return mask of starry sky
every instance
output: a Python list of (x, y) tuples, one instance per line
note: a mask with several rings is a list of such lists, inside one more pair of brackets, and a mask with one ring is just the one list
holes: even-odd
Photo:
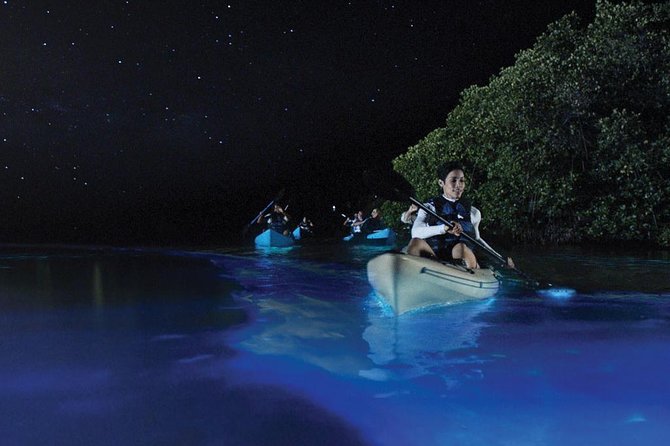
[(187, 1), (34, 1), (0, 0), (0, 204), (0, 242), (47, 242), (162, 245), (219, 243), (237, 238), (244, 225), (283, 188), (282, 201), (295, 212), (326, 220), (332, 204), (345, 213), (367, 205), (379, 181), (366, 178), (372, 172), (379, 177), (394, 158), (435, 128), (440, 127), (465, 87), (484, 84), (503, 67), (513, 64), (515, 52), (530, 47), (547, 25), (573, 10), (588, 22), (593, 16), (596, 0), (485, 0), (309, 1), (305, 0)]

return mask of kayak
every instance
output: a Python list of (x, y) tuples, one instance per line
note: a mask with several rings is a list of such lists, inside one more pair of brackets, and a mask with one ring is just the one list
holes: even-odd
[(298, 226), (293, 230), (292, 234), (294, 239), (297, 241), (309, 239), (314, 237), (314, 233), (312, 231), (308, 230), (304, 230), (302, 229)]
[(258, 235), (255, 239), (255, 245), (258, 247), (288, 247), (294, 245), (294, 238), (285, 236), (278, 232), (271, 229), (269, 229)]
[(386, 229), (377, 230), (370, 233), (364, 236), (360, 233), (356, 234), (350, 234), (342, 239), (347, 242), (358, 243), (370, 244), (385, 245), (393, 245), (396, 239), (396, 235), (394, 231), (388, 228), (384, 228)]
[(412, 310), (435, 305), (448, 305), (471, 300), (484, 299), (493, 297), (499, 289), (499, 281), (492, 270), (484, 268), (472, 270), (466, 267), (402, 253), (390, 252), (372, 258), (367, 265), (368, 280), (374, 289), (393, 309), (397, 315)]

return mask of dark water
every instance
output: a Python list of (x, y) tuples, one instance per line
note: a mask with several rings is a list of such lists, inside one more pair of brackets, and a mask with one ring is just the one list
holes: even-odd
[(670, 444), (670, 260), (665, 252), (636, 253), (571, 249), (519, 250), (512, 253), (519, 268), (536, 277), (579, 290), (571, 299), (551, 299), (523, 289), (511, 279), (495, 299), (395, 316), (374, 297), (365, 275), (365, 262), (384, 249), (329, 244), (261, 251), (245, 248), (193, 252), (19, 247), (0, 247), (0, 436), (2, 444), (203, 445), (660, 445)]

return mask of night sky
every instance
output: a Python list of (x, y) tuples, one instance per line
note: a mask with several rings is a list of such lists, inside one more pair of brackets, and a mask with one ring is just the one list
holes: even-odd
[(364, 205), (378, 182), (367, 177), (388, 168), (390, 160), (442, 124), (465, 87), (484, 84), (503, 67), (513, 64), (515, 52), (531, 46), (547, 25), (574, 9), (587, 22), (593, 17), (595, 0), (487, 1), (223, 1), (64, 1), (52, 2), (5, 0), (0, 5), (0, 242), (53, 242), (119, 244), (215, 244), (234, 239), (248, 221), (284, 187), (286, 192), (282, 200), (295, 213), (326, 221), (331, 204), (346, 213)]

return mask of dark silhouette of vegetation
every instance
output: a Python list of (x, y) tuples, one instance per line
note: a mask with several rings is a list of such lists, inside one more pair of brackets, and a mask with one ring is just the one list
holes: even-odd
[[(468, 196), (482, 210), (486, 231), (507, 235), (518, 241), (541, 242), (609, 241), (640, 240), (670, 246), (670, 2), (646, 4), (637, 1), (624, 3), (597, 1), (595, 21), (585, 26), (573, 12), (549, 26), (533, 47), (517, 54), (515, 65), (503, 69), (484, 86), (473, 86), (462, 92), (460, 102), (447, 117), (445, 127), (436, 129), (393, 161), (394, 168), (414, 186), (420, 199), (436, 194), (435, 167), (447, 159), (458, 159), (468, 162)], [(407, 205), (403, 203), (386, 207), (387, 213), (398, 208), (397, 216)]]

